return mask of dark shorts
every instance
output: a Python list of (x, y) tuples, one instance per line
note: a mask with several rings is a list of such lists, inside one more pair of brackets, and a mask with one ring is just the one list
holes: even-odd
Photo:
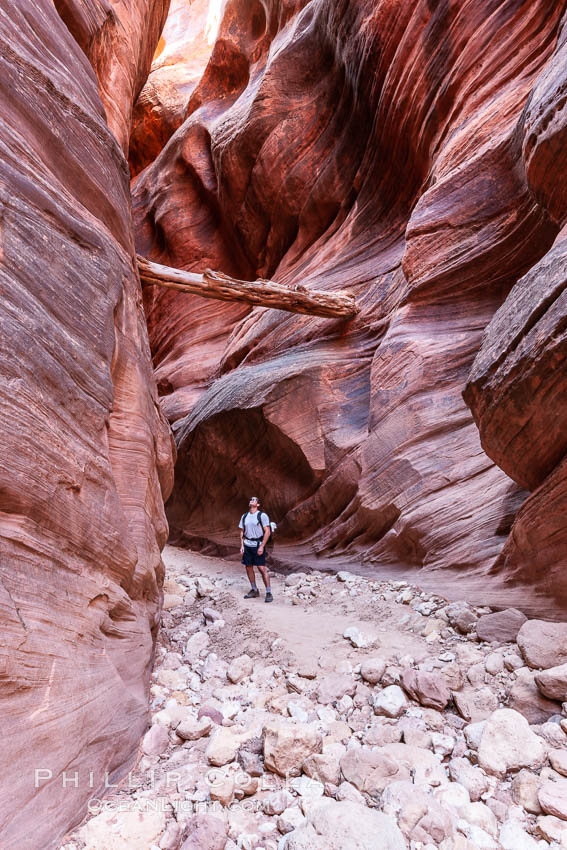
[(265, 566), (265, 552), (264, 550), (260, 556), (258, 553), (258, 547), (250, 547), (245, 544), (244, 547), (244, 553), (242, 559), (242, 564), (246, 566)]

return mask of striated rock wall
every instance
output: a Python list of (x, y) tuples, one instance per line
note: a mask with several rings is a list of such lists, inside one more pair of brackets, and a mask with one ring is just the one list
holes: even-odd
[[(514, 287), (488, 327), (471, 373), (465, 396), (474, 414), (485, 450), (513, 479), (534, 492), (522, 506), (495, 569), (504, 571), (511, 581), (527, 580), (536, 584), (567, 607), (567, 574), (565, 570), (565, 549), (567, 537), (567, 469), (564, 462), (567, 449), (567, 405), (565, 367), (567, 351), (567, 234), (563, 228), (552, 248)], [(530, 191), (558, 227), (567, 222), (567, 128), (566, 89), (567, 27), (564, 19), (556, 49), (538, 80), (526, 109), (521, 131), (522, 151)]]
[[(495, 424), (516, 402), (500, 378), (490, 378), (492, 389), (485, 394), (484, 366), (475, 365), (467, 393), (484, 444), (462, 395), (485, 329), (515, 283), (547, 255), (562, 223), (563, 3), (459, 0), (421, 0), (415, 3), (336, 0), (229, 2), (208, 65), (186, 104), (186, 119), (133, 185), (138, 250), (155, 259), (188, 269), (211, 267), (243, 277), (268, 276), (292, 284), (353, 290), (362, 309), (352, 322), (335, 322), (211, 303), (169, 291), (145, 290), (145, 306), (163, 410), (174, 425), (178, 452), (175, 489), (167, 511), (173, 531), (188, 541), (228, 541), (247, 494), (257, 491), (280, 524), (280, 539), (296, 544), (288, 559), (326, 554), (345, 560), (362, 556), (379, 570), (411, 565), (424, 571), (447, 570), (442, 584), (448, 593), (456, 576), (460, 592), (553, 614), (559, 594), (534, 568), (527, 572), (498, 558), (525, 495), (564, 453), (549, 436), (550, 406), (530, 401), (532, 421), (546, 450), (522, 449), (506, 454), (497, 441), (509, 439), (499, 426), (489, 435), (482, 422), (485, 406)], [(505, 550), (522, 548), (520, 522), (528, 523), (529, 499)], [(486, 363), (501, 362), (491, 349)], [(518, 470), (533, 464), (536, 476)], [(510, 400), (500, 406), (500, 391)]]
[[(146, 724), (149, 674), (160, 603), (161, 549), (168, 534), (162, 502), (172, 487), (172, 446), (168, 428), (158, 406), (134, 254), (128, 172), (121, 145), (126, 146), (129, 110), (149, 64), (167, 3), (142, 0), (125, 5), (96, 0), (57, 3), (60, 15), (51, 0), (1, 0), (0, 13), (0, 384), (2, 463), (0, 467), (0, 707), (3, 743), (0, 824), (1, 846), (32, 850), (53, 847), (67, 828), (83, 816), (85, 802), (131, 766)], [(89, 57), (100, 75), (101, 100)], [(108, 130), (104, 106), (116, 137)]]

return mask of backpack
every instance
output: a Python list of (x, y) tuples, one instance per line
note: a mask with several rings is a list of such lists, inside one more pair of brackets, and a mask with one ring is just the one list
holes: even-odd
[[(266, 543), (266, 546), (270, 546), (273, 545), (273, 539), (274, 533), (277, 528), (277, 524), (274, 522), (270, 522), (269, 524), (271, 531), (270, 535)], [(257, 522), (260, 526), (262, 530), (262, 536), (265, 530), (264, 526), (262, 522), (261, 515), (262, 511), (258, 509), (257, 514)], [(241, 522), (244, 530), (245, 528), (245, 519), (249, 511), (242, 515)]]

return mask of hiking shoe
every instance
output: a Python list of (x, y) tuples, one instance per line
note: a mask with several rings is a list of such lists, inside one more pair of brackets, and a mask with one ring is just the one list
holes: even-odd
[(265, 598), (265, 602), (268, 603), (273, 601), (273, 597), (271, 592), (267, 592)]
[(259, 598), (260, 594), (259, 590), (250, 589), (250, 591), (246, 594), (244, 596), (245, 599), (255, 598)]

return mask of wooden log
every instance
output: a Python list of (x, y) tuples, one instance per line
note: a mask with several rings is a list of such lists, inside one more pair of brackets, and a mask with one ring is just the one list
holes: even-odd
[(293, 288), (270, 280), (242, 281), (208, 269), (201, 274), (184, 271), (152, 262), (138, 255), (137, 259), (139, 272), (143, 285), (156, 285), (213, 299), (231, 301), (241, 301), (256, 305), (297, 313), (329, 318), (353, 318), (359, 311), (353, 295), (346, 292), (328, 292), (320, 290), (311, 290), (299, 285)]

